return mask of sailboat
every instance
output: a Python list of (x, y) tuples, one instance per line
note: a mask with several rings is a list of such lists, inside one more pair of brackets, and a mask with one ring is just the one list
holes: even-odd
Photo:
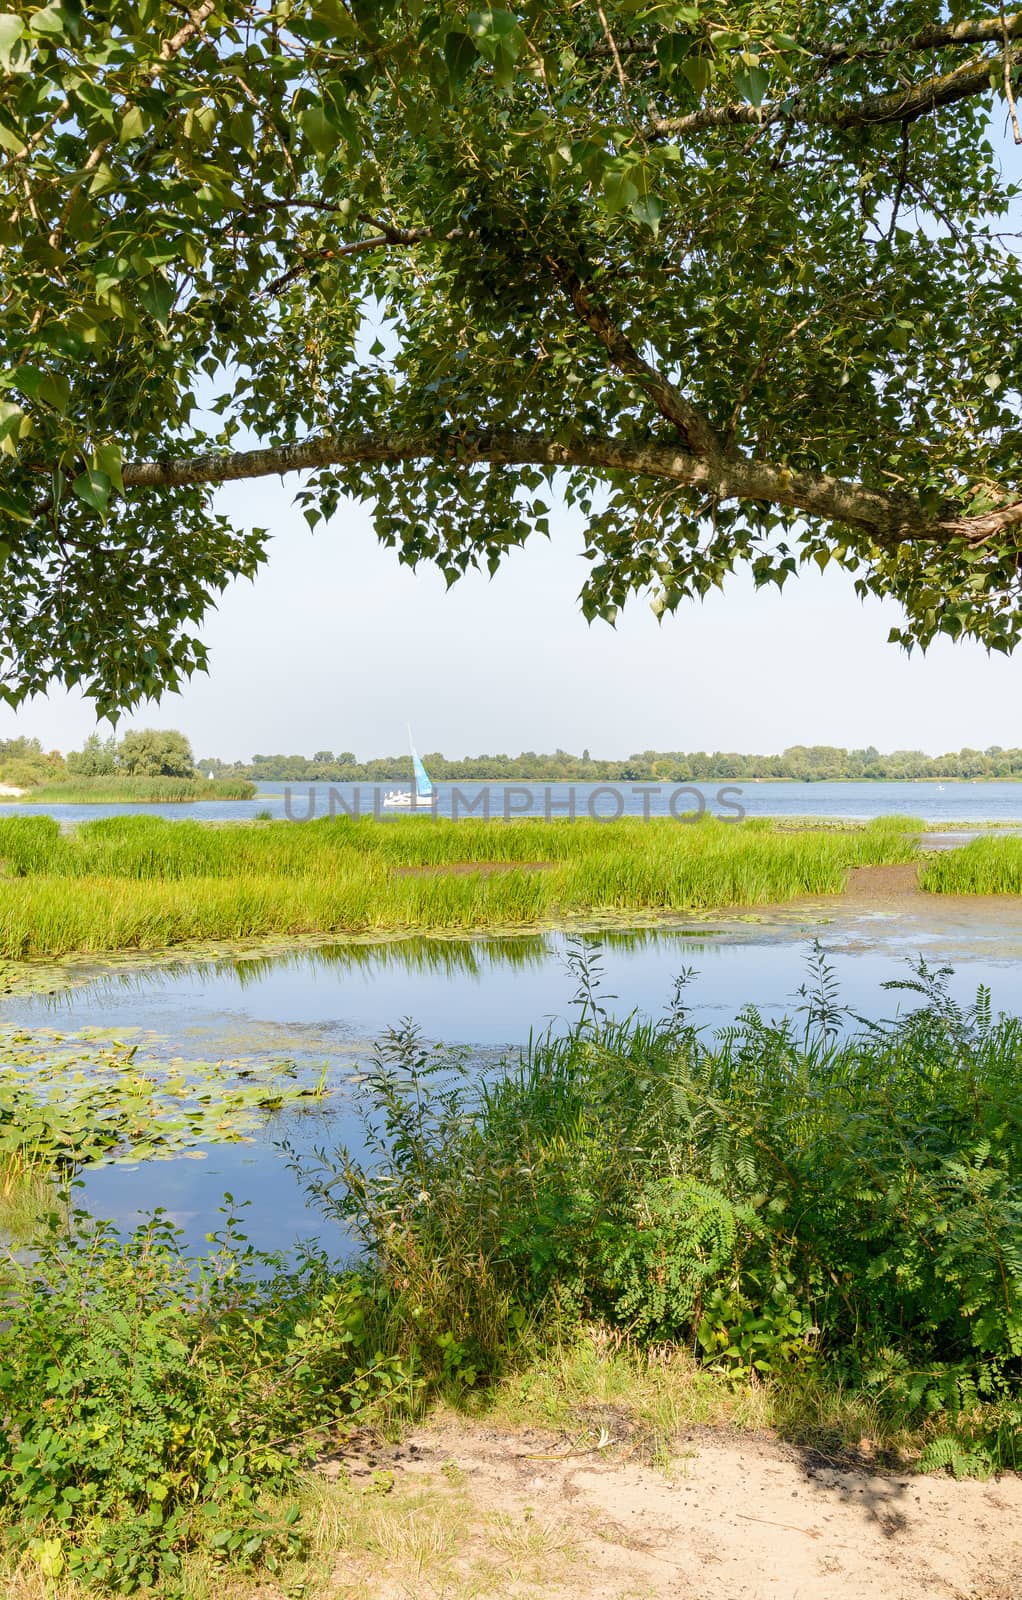
[(410, 727), (408, 731), (415, 786), (414, 793), (407, 791), (391, 791), (386, 794), (383, 800), (384, 809), (431, 809), (433, 804), (434, 788), (424, 765), (415, 748)]

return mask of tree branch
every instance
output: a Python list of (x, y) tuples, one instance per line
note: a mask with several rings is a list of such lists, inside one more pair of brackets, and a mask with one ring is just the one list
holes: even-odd
[(893, 547), (906, 542), (944, 542), (958, 538), (977, 545), (1022, 526), (1022, 501), (973, 517), (928, 517), (911, 498), (880, 491), (824, 473), (794, 472), (784, 467), (739, 456), (706, 458), (669, 444), (583, 436), (569, 444), (537, 434), (485, 429), (453, 433), (395, 434), (385, 433), (323, 434), (298, 443), (250, 450), (128, 463), (123, 468), (124, 489), (153, 489), (223, 483), (300, 471), (423, 460), (464, 464), (527, 465), (625, 473), (633, 477), (649, 477), (699, 489), (720, 501), (734, 500), (772, 504), (865, 532), (878, 546)]
[[(189, 20), (161, 45), (159, 58), (144, 76), (144, 82), (150, 83), (158, 77), (163, 66), (172, 61), (193, 35), (199, 31), (215, 10), (216, 0), (201, 0), (196, 8), (189, 12)], [(92, 148), (81, 169), (81, 176), (69, 193), (60, 217), (49, 237), (49, 243), (52, 248), (58, 247), (76, 202), (84, 187), (86, 178), (101, 162), (112, 141), (106, 138)]]
[[(958, 24), (936, 24), (904, 37), (890, 36), (829, 44), (809, 39), (799, 39), (799, 47), (802, 52), (828, 64), (873, 59), (900, 53), (909, 54), (954, 46), (999, 41), (1003, 35), (1000, 17), (966, 19)], [(651, 42), (641, 41), (616, 45), (618, 54), (624, 61), (640, 57), (655, 57), (655, 45)], [(610, 45), (595, 43), (582, 52), (587, 59), (611, 56)], [(1022, 37), (1022, 11), (1006, 16), (1009, 33)]]
[(619, 370), (634, 379), (652, 401), (661, 415), (677, 429), (692, 452), (714, 459), (722, 454), (722, 445), (711, 425), (667, 378), (642, 357), (604, 307), (594, 300), (575, 272), (566, 269), (551, 259), (550, 266), (569, 294), (578, 317), (595, 335)]
[(735, 104), (705, 108), (678, 118), (655, 118), (646, 125), (647, 136), (657, 139), (734, 126), (759, 125), (769, 121), (797, 122), (804, 125), (845, 129), (888, 123), (907, 123), (935, 110), (990, 91), (992, 70), (1003, 66), (1003, 55), (982, 56), (948, 73), (924, 79), (900, 90), (869, 96), (859, 100), (815, 108), (802, 106), (794, 95), (789, 105), (776, 101), (761, 105)]
[(936, 24), (905, 38), (889, 37), (867, 42), (841, 43), (819, 47), (818, 54), (828, 62), (839, 62), (873, 56), (942, 48), (956, 45), (1001, 41), (1007, 29), (1008, 36), (1022, 36), (1022, 11), (1007, 15), (1002, 21), (1001, 15), (966, 20), (955, 24)]
[(462, 237), (462, 230), (456, 228), (445, 234), (436, 234), (431, 228), (425, 227), (410, 229), (393, 228), (376, 218), (365, 218), (375, 226), (386, 230), (378, 235), (330, 248), (303, 254), (298, 262), (264, 287), (256, 298), (262, 299), (279, 293), (319, 263), (395, 246), (407, 246), (426, 241), (451, 242)]

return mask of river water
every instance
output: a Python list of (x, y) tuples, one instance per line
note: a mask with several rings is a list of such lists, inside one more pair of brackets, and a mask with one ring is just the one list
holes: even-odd
[[(1022, 782), (755, 782), (720, 779), (688, 785), (443, 783), (437, 786), (436, 815), (481, 815), (487, 801), (490, 816), (564, 817), (574, 807), (576, 816), (667, 816), (700, 810), (733, 819), (739, 816), (812, 816), (861, 820), (896, 813), (919, 817), (931, 825), (952, 822), (1022, 823)], [(383, 785), (261, 783), (256, 797), (247, 801), (213, 801), (157, 805), (39, 805), (5, 801), (0, 808), (0, 815), (47, 813), (69, 824), (117, 814), (138, 814), (201, 820), (247, 820), (262, 812), (299, 821), (357, 810), (367, 816), (380, 809), (387, 792), (409, 788), (397, 782)], [(427, 821), (432, 813), (428, 810), (418, 813)]]
[(214, 1226), (225, 1189), (247, 1204), (246, 1227), (263, 1248), (291, 1250), (302, 1238), (341, 1248), (337, 1229), (311, 1212), (279, 1145), (286, 1139), (303, 1152), (362, 1142), (357, 1085), (382, 1031), (408, 1017), (432, 1040), (467, 1047), (483, 1071), (524, 1044), (530, 1032), (569, 1026), (578, 979), (570, 964), (582, 948), (598, 971), (603, 1004), (614, 1014), (657, 1014), (668, 1004), (675, 978), (686, 969), (695, 969), (686, 991), (696, 1021), (711, 1034), (751, 1003), (770, 1018), (797, 1012), (812, 943), (817, 938), (837, 971), (843, 1002), (858, 1014), (886, 1018), (918, 1001), (883, 984), (909, 976), (910, 961), (953, 965), (952, 991), (967, 1002), (981, 983), (992, 988), (995, 1009), (1019, 1010), (1022, 967), (1022, 902), (965, 900), (919, 895), (896, 902), (835, 901), (801, 905), (782, 912), (595, 935), (572, 941), (562, 934), (301, 946), (271, 955), (106, 969), (73, 989), (4, 1001), (0, 1014), (7, 1022), (61, 1030), (136, 1028), (145, 1051), (212, 1060), (244, 1056), (265, 1069), (288, 1060), (309, 1078), (325, 1071), (331, 1097), (276, 1114), (252, 1143), (211, 1146), (201, 1160), (184, 1158), (86, 1171), (83, 1198), (92, 1211), (128, 1226), (158, 1204), (168, 1210), (197, 1249)]

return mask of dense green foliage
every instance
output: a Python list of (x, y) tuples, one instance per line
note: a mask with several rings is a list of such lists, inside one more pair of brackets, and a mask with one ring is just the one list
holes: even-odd
[(170, 800), (250, 798), (255, 788), (239, 775), (221, 776), (215, 783), (197, 775), (188, 738), (177, 730), (129, 730), (119, 742), (112, 736), (102, 739), (97, 732), (87, 738), (82, 750), (69, 752), (66, 759), (57, 751), (44, 753), (38, 740), (23, 737), (0, 742), (0, 780), (28, 790), (28, 798), (52, 803), (81, 801)]
[(126, 1239), (82, 1216), (69, 1239), (54, 1227), (26, 1261), (8, 1264), (4, 1285), (4, 1427), (0, 1436), (0, 1526), (11, 1545), (29, 1551), (46, 1578), (77, 1577), (92, 1587), (126, 1593), (152, 1583), (161, 1595), (180, 1595), (181, 1561), (194, 1549), (223, 1564), (270, 1568), (302, 1541), (297, 1508), (267, 1511), (264, 1496), (293, 1494), (312, 1445), (358, 1416), (372, 1399), (408, 1388), (400, 1361), (373, 1355), (366, 1324), (367, 1288), (357, 1277), (332, 1275), (317, 1257), (292, 1271), (249, 1247), (230, 1215), (207, 1260), (186, 1257), (169, 1219), (159, 1214)]
[[(619, 761), (578, 755), (559, 749), (549, 755), (528, 751), (515, 756), (500, 754), (453, 759), (433, 751), (423, 757), (431, 777), (437, 780), (568, 782), (695, 782), (716, 780), (777, 779), (828, 781), (1006, 778), (1022, 778), (1022, 750), (992, 746), (983, 751), (969, 748), (933, 757), (913, 749), (882, 754), (874, 747), (853, 750), (819, 745), (790, 747), (775, 756), (727, 751), (667, 752), (644, 750)], [(359, 763), (352, 752), (320, 751), (311, 757), (296, 755), (256, 755), (248, 762), (223, 763), (215, 758), (201, 762), (202, 770), (267, 780), (357, 782), (370, 783), (409, 778), (408, 755), (372, 758)]]
[(86, 738), (82, 750), (69, 752), (66, 758), (67, 773), (73, 778), (91, 778), (113, 775), (117, 766), (117, 748), (115, 736), (111, 735), (104, 739), (97, 731)]
[(0, 781), (21, 788), (27, 788), (61, 779), (65, 772), (65, 762), (58, 751), (44, 752), (38, 739), (26, 737), (18, 737), (0, 742)]
[[(894, 1022), (859, 1024), (840, 1007), (832, 975), (818, 955), (798, 1016), (770, 1024), (752, 1010), (710, 1041), (688, 1023), (680, 984), (668, 1016), (657, 1023), (610, 1021), (602, 1011), (592, 958), (580, 960), (579, 1021), (569, 1037), (534, 1041), (520, 1062), (478, 1084), (458, 1057), (426, 1048), (408, 1027), (390, 1034), (366, 1086), (369, 1157), (322, 1153), (306, 1174), (321, 1205), (361, 1236), (390, 1292), (407, 1303), (407, 1341), (427, 1346), (454, 1332), (462, 1368), (491, 1374), (519, 1329), (547, 1316), (596, 1318), (644, 1340), (683, 1341), (716, 1366), (746, 1377), (811, 1366), (841, 1386), (870, 1393), (888, 1413), (938, 1421), (947, 1438), (974, 1439), (955, 1459), (1021, 1466), (1022, 1410), (1022, 1023), (992, 1014), (986, 992), (966, 1011), (948, 998), (945, 972), (924, 969), (889, 987), (916, 997), (920, 1005)], [(935, 1446), (933, 1459), (951, 1460), (946, 1442)]]
[(190, 744), (185, 735), (175, 730), (144, 729), (127, 732), (116, 749), (117, 767), (127, 775), (148, 777), (159, 776), (187, 779), (196, 776)]
[(1002, 650), (1018, 641), (1019, 421), (1009, 353), (1021, 288), (1009, 211), (1016, 194), (991, 141), (1011, 85), (1022, 14), (901, 0), (830, 7), (811, 0), (739, 0), (722, 13), (696, 1), (609, 0), (595, 8), (554, 0), (478, 10), (445, 0), (224, 0), (176, 13), (144, 0), (83, 7), (68, 0), (12, 0), (0, 23), (0, 236), (5, 288), (0, 446), (4, 632), (0, 646), (0, 691), (14, 703), (57, 679), (82, 686), (104, 711), (174, 686), (207, 658), (193, 626), (233, 575), (251, 575), (265, 557), (265, 530), (231, 527), (212, 497), (217, 482), (305, 469), (299, 500), (313, 526), (349, 495), (372, 501), (376, 532), (405, 562), (434, 561), (452, 582), (473, 564), (490, 570), (548, 519), (560, 494), (587, 522), (585, 612), (608, 616), (637, 589), (662, 613), (748, 567), (757, 583), (782, 582), (803, 562), (837, 563), (905, 608), (904, 642), (971, 633)]
[[(825, 745), (795, 745), (776, 755), (725, 751), (639, 751), (623, 759), (593, 758), (587, 749), (579, 756), (565, 750), (452, 758), (430, 751), (423, 757), (431, 776), (437, 781), (632, 782), (684, 783), (723, 780), (781, 779), (804, 781), (1007, 779), (1022, 778), (1022, 749), (991, 746), (983, 750), (968, 748), (931, 757), (918, 749), (880, 753), (874, 746), (853, 750)], [(211, 770), (220, 783), (244, 781), (385, 783), (409, 779), (410, 763), (408, 753), (357, 760), (354, 752), (322, 750), (308, 756), (294, 754), (254, 755), (251, 760), (228, 762), (208, 755), (196, 763), (202, 776)], [(82, 751), (67, 753), (66, 770), (71, 777), (92, 779), (130, 770), (123, 755), (129, 736), (121, 744), (92, 735)], [(0, 778), (5, 777), (5, 762), (15, 761), (22, 746), (32, 746), (32, 760), (58, 763), (32, 782), (46, 782), (49, 797), (62, 770), (57, 752), (43, 758), (38, 741), (18, 740), (0, 744)], [(223, 798), (243, 797), (220, 789)]]
[(0, 956), (14, 958), (120, 948), (151, 949), (195, 939), (236, 939), (276, 933), (356, 933), (410, 928), (449, 930), (530, 925), (564, 916), (631, 911), (662, 913), (696, 907), (755, 904), (840, 891), (851, 865), (909, 861), (916, 853), (909, 820), (888, 819), (850, 830), (778, 834), (760, 822), (728, 823), (705, 817), (699, 821), (454, 822), (410, 817), (381, 821), (351, 819), (212, 825), (137, 817), (111, 817), (62, 835), (51, 818), (0, 818), (0, 854), (7, 876), (0, 879)]

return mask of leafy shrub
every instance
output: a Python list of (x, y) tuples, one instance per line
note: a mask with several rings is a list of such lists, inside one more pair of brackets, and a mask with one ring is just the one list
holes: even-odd
[[(832, 974), (818, 951), (794, 1018), (768, 1023), (752, 1010), (711, 1041), (689, 1023), (680, 989), (660, 1022), (608, 1019), (588, 959), (579, 966), (578, 1022), (567, 1036), (535, 1039), (519, 1060), (474, 1083), (460, 1062), (426, 1051), (409, 1027), (389, 1035), (365, 1087), (371, 1162), (322, 1151), (307, 1174), (315, 1199), (356, 1229), (392, 1296), (403, 1297), (409, 1328), (450, 1333), (484, 1376), (505, 1361), (520, 1326), (553, 1316), (601, 1317), (639, 1338), (684, 1340), (715, 1364), (746, 1372), (811, 1361), (903, 1417), (944, 1418), (960, 1432), (978, 1408), (1016, 1404), (1022, 1336), (1022, 1022), (993, 1014), (985, 991), (966, 1009), (948, 997), (948, 971), (919, 967), (890, 988), (915, 995), (918, 1008), (892, 1022), (862, 1022), (841, 1007)], [(1005, 1460), (1010, 1430), (1000, 1425), (991, 1439), (961, 1448)]]
[(188, 1260), (167, 1217), (159, 1214), (125, 1240), (104, 1224), (64, 1239), (54, 1228), (27, 1263), (13, 1263), (4, 1289), (5, 1351), (0, 1452), (0, 1520), (14, 1544), (32, 1552), (47, 1578), (65, 1575), (122, 1592), (153, 1583), (170, 1593), (184, 1553), (198, 1549), (227, 1563), (270, 1568), (302, 1541), (296, 1508), (279, 1514), (266, 1510), (265, 1497), (288, 1495), (316, 1437), (409, 1382), (398, 1361), (367, 1357), (367, 1289), (355, 1275), (333, 1277), (322, 1258), (309, 1258), (293, 1273), (249, 1246), (230, 1215), (208, 1259)]
[(604, 1224), (605, 1245), (598, 1257), (599, 1276), (592, 1287), (602, 1297), (611, 1296), (611, 1316), (639, 1336), (674, 1338), (679, 1330), (700, 1322), (704, 1288), (738, 1274), (739, 1221), (747, 1228), (754, 1226), (754, 1215), (748, 1207), (739, 1213), (719, 1190), (688, 1177), (671, 1177), (648, 1183), (624, 1218)]

